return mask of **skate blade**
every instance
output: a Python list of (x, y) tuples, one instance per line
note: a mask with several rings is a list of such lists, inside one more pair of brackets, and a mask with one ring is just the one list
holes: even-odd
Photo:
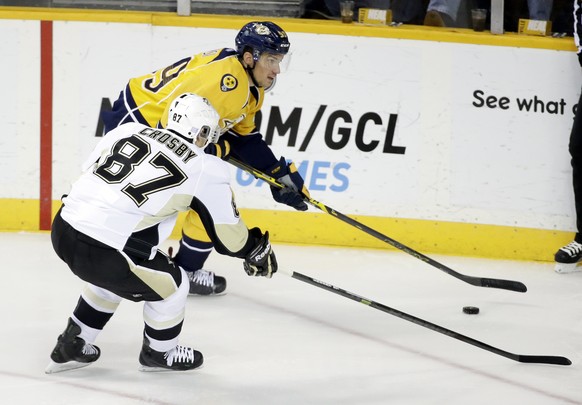
[(138, 368), (139, 371), (144, 372), (181, 372), (197, 370), (201, 369), (204, 365), (201, 365), (197, 367), (185, 370), (172, 369), (161, 367), (154, 367), (142, 365), (140, 364)]
[(213, 293), (205, 295), (196, 293), (190, 293), (189, 291), (188, 296), (191, 297), (198, 297), (207, 298), (212, 297), (223, 296), (227, 294), (227, 293), (226, 289), (225, 291), (218, 293)]
[(582, 271), (582, 262), (577, 262), (579, 263), (556, 263), (555, 268), (555, 272), (561, 274), (566, 274), (571, 273), (578, 272)]
[(88, 363), (83, 363), (75, 361), (72, 361), (64, 363), (57, 363), (51, 360), (49, 364), (45, 369), (45, 374), (52, 374), (72, 370), (80, 368), (86, 367), (92, 364), (92, 362)]

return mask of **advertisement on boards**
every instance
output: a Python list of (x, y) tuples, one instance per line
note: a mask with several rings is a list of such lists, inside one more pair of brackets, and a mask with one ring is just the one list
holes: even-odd
[[(276, 154), (295, 162), (313, 196), (347, 214), (567, 230), (572, 227), (573, 203), (567, 142), (581, 83), (576, 58), (572, 52), (383, 38), (298, 33), (290, 32), (291, 62), (288, 71), (280, 74), (275, 88), (268, 93), (256, 124)], [(234, 46), (235, 29), (168, 27), (137, 24), (55, 21), (53, 44), (53, 199), (57, 200), (77, 177), (81, 163), (102, 135), (99, 113), (109, 108), (131, 77), (145, 74), (202, 51)], [(39, 108), (33, 69), (38, 47), (31, 38), (27, 47), (4, 43), (1, 47), (23, 67), (9, 84), (11, 91), (31, 99), (29, 106)], [(241, 208), (288, 210), (272, 200), (267, 186), (233, 167), (233, 185)], [(2, 100), (2, 118), (19, 133), (34, 132), (40, 123), (13, 118), (25, 115), (26, 99), (13, 102)], [(34, 170), (17, 170), (23, 179), (2, 190), (1, 198), (27, 197), (37, 180)], [(18, 155), (0, 164), (19, 167), (23, 156), (37, 153), (35, 141), (21, 141)], [(11, 31), (24, 32), (34, 29), (34, 22), (14, 21)], [(4, 20), (0, 29), (8, 30)]]

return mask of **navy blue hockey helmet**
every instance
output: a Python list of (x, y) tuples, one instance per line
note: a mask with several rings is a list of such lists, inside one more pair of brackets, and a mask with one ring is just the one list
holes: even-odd
[(256, 21), (248, 23), (241, 28), (235, 39), (236, 51), (241, 56), (246, 52), (251, 51), (255, 62), (259, 60), (261, 54), (265, 52), (284, 55), (288, 53), (290, 45), (286, 32), (275, 23), (267, 21), (259, 22)]

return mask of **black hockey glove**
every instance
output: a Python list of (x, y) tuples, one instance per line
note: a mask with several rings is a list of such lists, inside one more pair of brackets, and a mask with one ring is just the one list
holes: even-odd
[(282, 156), (278, 163), (274, 166), (267, 170), (267, 174), (273, 177), (286, 186), (282, 188), (271, 186), (271, 192), (275, 201), (288, 205), (300, 211), (306, 211), (308, 207), (304, 200), (305, 196), (309, 197), (309, 193), (304, 185), (304, 181), (300, 174), (298, 173), (294, 163), (287, 164), (285, 158)]
[(263, 235), (259, 228), (252, 228), (249, 232), (249, 237), (255, 239), (255, 245), (251, 251), (247, 255), (244, 260), (243, 266), (246, 273), (251, 276), (263, 276), (269, 278), (277, 271), (278, 267), (275, 255), (270, 244), (268, 231)]
[(224, 160), (227, 159), (231, 151), (230, 144), (227, 140), (219, 139), (217, 143), (211, 143), (204, 149), (205, 153), (213, 155)]

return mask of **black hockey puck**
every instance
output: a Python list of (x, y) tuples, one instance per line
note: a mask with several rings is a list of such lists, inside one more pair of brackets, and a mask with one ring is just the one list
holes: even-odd
[(477, 314), (479, 313), (479, 309), (478, 307), (470, 306), (466, 306), (464, 307), (463, 308), (463, 312), (466, 314)]

